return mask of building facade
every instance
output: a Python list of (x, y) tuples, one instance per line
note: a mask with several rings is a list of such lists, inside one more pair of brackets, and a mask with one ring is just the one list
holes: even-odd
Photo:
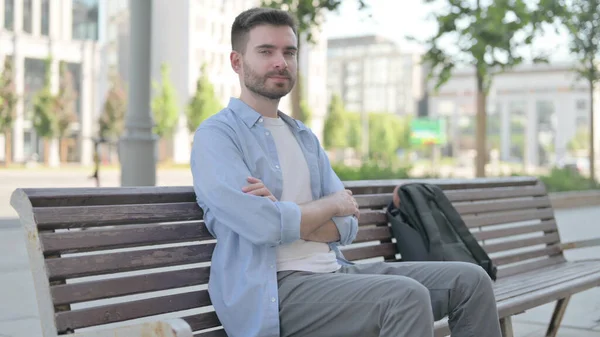
[[(229, 56), (231, 51), (230, 34), (231, 26), (236, 16), (242, 11), (260, 5), (259, 0), (226, 0), (222, 1), (204, 0), (183, 0), (173, 1), (153, 0), (151, 55), (151, 71), (153, 80), (160, 81), (160, 69), (162, 64), (167, 64), (170, 68), (170, 78), (175, 87), (180, 111), (180, 120), (172, 139), (159, 141), (159, 159), (170, 159), (176, 163), (188, 163), (191, 143), (190, 133), (186, 126), (185, 112), (186, 106), (196, 90), (196, 81), (200, 75), (201, 67), (205, 65), (208, 76), (222, 105), (226, 106), (230, 98), (239, 95), (239, 79), (230, 66)], [(318, 32), (315, 45), (304, 43), (299, 58), (304, 87), (313, 116), (310, 126), (317, 135), (321, 137), (327, 101), (325, 84), (327, 40), (318, 38), (324, 34)], [(126, 26), (128, 19), (127, 9), (118, 8), (118, 4), (111, 5), (109, 3), (122, 0), (109, 0), (108, 20), (111, 32), (107, 34), (105, 60), (107, 69), (111, 67), (119, 69), (120, 74), (127, 74), (127, 53), (123, 51), (128, 45), (128, 34)], [(289, 95), (282, 99), (281, 110), (291, 114)], [(117, 24), (122, 28), (114, 28)]]
[[(87, 165), (92, 162), (93, 150), (93, 133), (95, 122), (93, 118), (99, 105), (100, 51), (98, 43), (100, 29), (99, 22), (100, 0), (65, 0), (61, 1), (41, 0), (0, 0), (0, 59), (3, 65), (5, 57), (12, 58), (17, 93), (20, 98), (17, 105), (17, 114), (12, 130), (12, 139), (8, 141), (0, 134), (0, 143), (11, 142), (12, 161), (20, 163), (29, 161), (44, 160), (53, 165), (59, 164), (59, 145), (56, 139), (50, 140), (49, 152), (44, 151), (44, 143), (37, 134), (32, 124), (33, 99), (37, 91), (43, 87), (46, 70), (46, 59), (51, 57), (50, 70), (51, 90), (56, 94), (59, 83), (59, 65), (64, 62), (73, 77), (75, 90), (77, 94), (76, 105), (77, 121), (71, 125), (67, 138), (60, 148), (66, 161)], [(4, 146), (0, 146), (0, 160), (5, 160)]]
[(334, 94), (339, 95), (344, 103), (346, 110), (354, 112), (385, 112), (411, 116), (417, 114), (419, 103), (423, 98), (424, 93), (423, 80), (423, 73), (419, 54), (404, 51), (392, 41), (378, 36), (353, 37), (329, 39), (328, 44), (327, 67), (328, 71), (327, 82), (327, 89), (329, 97)]
[[(569, 144), (579, 132), (588, 132), (590, 123), (590, 106), (591, 102), (588, 82), (579, 79), (573, 70), (573, 64), (557, 64), (543, 65), (523, 65), (494, 77), (487, 101), (488, 121), (488, 150), (495, 149), (499, 151), (500, 160), (524, 164), (528, 171), (540, 166), (551, 167), (575, 155), (570, 151)], [(474, 149), (474, 133), (476, 109), (476, 81), (472, 70), (455, 71), (455, 75), (437, 92), (430, 92), (429, 104), (431, 116), (446, 117), (451, 145), (455, 153)], [(600, 147), (600, 122), (596, 117), (595, 124), (595, 148), (597, 154)], [(598, 116), (600, 109), (596, 104), (594, 115)], [(595, 96), (597, 101), (600, 95), (597, 89)]]

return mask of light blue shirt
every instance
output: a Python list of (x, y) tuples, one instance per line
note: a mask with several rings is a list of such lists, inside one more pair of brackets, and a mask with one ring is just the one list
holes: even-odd
[[(265, 197), (254, 196), (242, 192), (242, 187), (248, 185), (247, 177), (251, 176), (260, 179), (278, 200), (281, 196), (283, 179), (278, 160), (276, 145), (268, 130), (263, 124), (260, 114), (240, 100), (232, 98), (226, 108), (203, 122), (195, 133), (191, 154), (191, 167), (195, 192), (199, 206), (204, 210), (204, 217), (207, 228), (217, 240), (212, 259), (209, 286), (209, 293), (215, 310), (229, 337), (278, 337), (280, 332), (278, 290), (276, 270), (276, 246), (300, 240), (301, 211), (297, 203), (281, 201), (274, 202)], [(312, 195), (315, 200), (344, 189), (344, 185), (332, 169), (329, 161), (317, 138), (312, 131), (299, 121), (279, 112), (280, 116), (292, 130), (306, 158), (310, 174)], [(339, 250), (339, 245), (348, 245), (355, 239), (358, 228), (357, 218), (351, 216), (332, 218), (340, 233), (340, 242), (329, 243), (341, 264), (349, 264)]]

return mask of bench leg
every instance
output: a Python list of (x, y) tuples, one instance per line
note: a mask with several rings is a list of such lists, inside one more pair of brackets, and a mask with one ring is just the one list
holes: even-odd
[(549, 325), (546, 335), (546, 337), (556, 337), (562, 320), (566, 311), (566, 309), (570, 299), (570, 296), (565, 298), (558, 300)]
[(503, 337), (514, 337), (513, 330), (512, 322), (512, 318), (513, 317), (509, 316), (500, 319), (500, 323), (501, 331)]

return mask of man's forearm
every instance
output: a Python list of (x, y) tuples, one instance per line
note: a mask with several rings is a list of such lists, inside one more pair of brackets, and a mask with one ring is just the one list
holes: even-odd
[(307, 241), (321, 242), (326, 243), (335, 242), (340, 240), (340, 234), (338, 229), (336, 225), (333, 220), (329, 220), (323, 224), (305, 238), (302, 238)]
[(330, 221), (335, 228), (335, 225), (331, 219), (337, 213), (336, 205), (329, 200), (325, 198), (301, 205), (300, 204), (301, 214), (300, 235), (302, 239), (307, 240), (311, 234)]

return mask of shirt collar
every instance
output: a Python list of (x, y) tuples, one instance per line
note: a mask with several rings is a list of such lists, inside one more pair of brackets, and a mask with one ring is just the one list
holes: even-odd
[[(258, 122), (262, 115), (256, 111), (251, 107), (239, 99), (231, 97), (228, 106), (229, 110), (230, 109), (240, 117), (249, 128), (251, 128)], [(299, 130), (306, 130), (306, 126), (302, 123), (298, 121), (278, 110), (279, 117), (283, 119), (287, 124), (291, 126), (295, 126)]]

